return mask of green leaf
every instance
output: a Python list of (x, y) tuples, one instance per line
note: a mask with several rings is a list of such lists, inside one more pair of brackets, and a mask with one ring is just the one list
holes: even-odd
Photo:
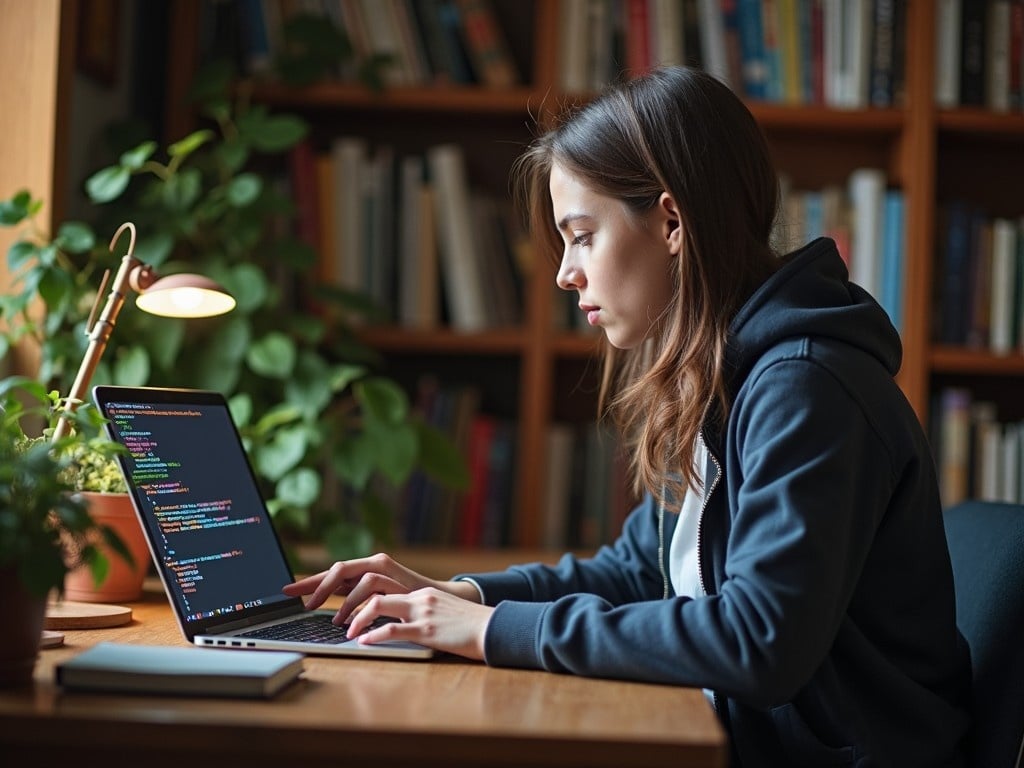
[(461, 490), (468, 488), (470, 479), (468, 469), (463, 458), (456, 449), (454, 444), (446, 435), (435, 428), (422, 422), (417, 422), (415, 426), (418, 435), (419, 449), (419, 466), (427, 475), (446, 487)]
[(281, 152), (290, 148), (303, 139), (308, 131), (308, 126), (302, 119), (292, 115), (283, 115), (269, 116), (254, 110), (244, 119), (239, 119), (239, 128), (250, 145), (257, 150), (268, 153)]
[(229, 172), (234, 173), (243, 168), (249, 156), (249, 148), (243, 143), (235, 139), (231, 139), (223, 142), (214, 148), (214, 153)]
[(0, 225), (5, 226), (12, 226), (18, 224), (30, 215), (30, 209), (32, 202), (29, 191), (22, 190), (17, 193), (9, 200), (0, 201)]
[(367, 556), (373, 553), (373, 536), (367, 527), (344, 521), (339, 521), (325, 531), (324, 541), (329, 555), (333, 560), (348, 560)]
[(7, 254), (7, 263), (9, 271), (13, 273), (18, 272), (22, 267), (38, 257), (38, 247), (29, 241), (25, 240), (18, 240), (11, 245)]
[(130, 171), (125, 167), (118, 165), (105, 168), (95, 173), (86, 180), (85, 189), (90, 199), (95, 203), (106, 203), (118, 198), (126, 189), (130, 180)]
[(45, 269), (38, 285), (39, 294), (49, 309), (56, 309), (62, 307), (69, 299), (74, 288), (72, 276), (63, 270), (59, 269)]
[(333, 369), (330, 381), (331, 389), (336, 392), (342, 391), (351, 384), (366, 375), (368, 369), (364, 366), (356, 365), (343, 364), (337, 366)]
[(257, 265), (246, 263), (234, 266), (223, 280), (224, 286), (237, 302), (237, 310), (244, 313), (250, 313), (263, 306), (267, 299), (268, 293), (268, 283), (265, 273)]
[(247, 206), (257, 199), (262, 190), (262, 179), (254, 173), (245, 173), (233, 178), (228, 187), (227, 194), (228, 201), (232, 206), (240, 208)]
[(268, 443), (258, 448), (255, 454), (255, 462), (261, 474), (270, 480), (275, 482), (282, 478), (287, 472), (297, 466), (305, 455), (309, 442), (309, 432), (302, 424), (279, 430)]
[(176, 211), (184, 211), (191, 207), (199, 198), (202, 193), (202, 174), (197, 168), (188, 168), (183, 170), (178, 174), (167, 179), (163, 186), (162, 199), (169, 208)]
[(165, 263), (172, 253), (174, 246), (174, 237), (168, 232), (153, 231), (152, 233), (138, 239), (135, 251), (136, 258), (150, 266), (157, 267)]
[(278, 427), (301, 419), (301, 412), (291, 404), (279, 404), (266, 412), (255, 425), (255, 432), (258, 434), (265, 434), (272, 431)]
[(175, 158), (185, 158), (204, 144), (216, 138), (214, 132), (208, 129), (204, 129), (196, 131), (168, 147), (168, 156)]
[(327, 364), (316, 352), (304, 350), (300, 353), (294, 373), (285, 383), (285, 393), (286, 401), (301, 409), (307, 418), (315, 420), (331, 401), (333, 394), (330, 384), (329, 369)]
[(319, 475), (309, 467), (300, 467), (283, 476), (276, 486), (276, 495), (283, 503), (298, 507), (307, 507), (315, 502), (321, 491), (321, 481)]
[(293, 341), (283, 333), (272, 332), (251, 344), (246, 355), (246, 361), (250, 369), (256, 373), (270, 378), (284, 379), (291, 375), (296, 359), (296, 349)]
[(335, 445), (332, 461), (333, 466), (338, 475), (356, 490), (364, 490), (375, 468), (373, 451), (368, 438), (363, 434), (353, 436)]
[(94, 247), (96, 239), (90, 227), (82, 222), (66, 222), (60, 226), (55, 242), (58, 248), (72, 254), (86, 253)]
[(149, 379), (150, 367), (150, 361), (148, 353), (142, 345), (119, 349), (113, 367), (114, 380), (116, 384), (124, 386), (144, 386)]
[(404, 391), (391, 380), (380, 377), (371, 377), (355, 384), (353, 388), (354, 394), (357, 400), (372, 418), (383, 422), (396, 424), (402, 422), (406, 418), (409, 408), (408, 398)]
[(251, 396), (247, 393), (237, 393), (229, 398), (229, 410), (233, 420), (236, 425), (241, 428), (249, 424), (253, 411), (253, 405)]
[(142, 166), (153, 154), (157, 147), (157, 143), (153, 141), (146, 141), (134, 148), (123, 153), (119, 159), (120, 165), (130, 170), (134, 171), (139, 170)]
[(363, 445), (372, 457), (378, 469), (393, 485), (399, 485), (407, 480), (415, 466), (419, 447), (418, 435), (414, 427), (406, 424), (388, 424), (372, 421), (367, 423), (364, 435)]

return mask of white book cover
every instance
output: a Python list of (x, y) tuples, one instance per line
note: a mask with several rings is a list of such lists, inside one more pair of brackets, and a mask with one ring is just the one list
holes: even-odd
[(843, 0), (823, 0), (822, 6), (823, 26), (823, 57), (825, 102), (828, 106), (837, 107), (845, 106), (847, 61), (846, 42), (844, 34), (844, 15)]
[(567, 92), (578, 93), (587, 90), (588, 36), (588, 27), (586, 23), (588, 12), (588, 0), (563, 0), (559, 4), (559, 77), (561, 88)]
[(870, 0), (844, 0), (846, 9), (846, 17), (843, 31), (847, 39), (846, 49), (849, 54), (843, 105), (857, 110), (866, 107), (868, 103), (868, 91), (870, 67), (870, 53), (873, 30), (872, 20), (873, 4)]
[(886, 179), (884, 172), (878, 169), (860, 168), (851, 174), (848, 184), (848, 192), (853, 211), (853, 221), (851, 241), (850, 269), (851, 281), (861, 286), (877, 299), (881, 296), (884, 206)]
[(649, 37), (652, 43), (653, 65), (680, 65), (684, 63), (683, 16), (682, 3), (678, 0), (650, 0), (648, 9)]
[(366, 171), (367, 159), (367, 144), (363, 139), (355, 137), (339, 137), (332, 142), (331, 151), (335, 197), (335, 219), (336, 263), (334, 274), (338, 276), (343, 287), (356, 291), (365, 292), (368, 288), (367, 276), (365, 271), (364, 246), (365, 229), (363, 225), (363, 177)]
[(961, 0), (936, 0), (935, 101), (938, 108), (953, 108), (959, 105), (961, 41)]
[(435, 203), (439, 245), (439, 258), (451, 324), (456, 331), (479, 331), (487, 327), (486, 297), (483, 292), (480, 261), (474, 250), (473, 220), (463, 155), (460, 146), (452, 144), (435, 145), (427, 151), (430, 176), (436, 192)]
[(729, 75), (728, 57), (726, 47), (724, 20), (718, 0), (698, 0), (698, 20), (704, 68), (708, 72), (723, 82), (731, 85)]
[(1013, 347), (1014, 325), (1014, 295), (1016, 287), (1016, 228), (1014, 222), (1007, 219), (998, 218), (993, 220), (992, 239), (992, 267), (989, 327), (989, 342), (991, 351), (997, 354), (1008, 354)]

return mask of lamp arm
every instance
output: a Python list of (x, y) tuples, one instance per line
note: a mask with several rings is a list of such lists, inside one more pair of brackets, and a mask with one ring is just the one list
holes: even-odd
[[(103, 311), (87, 332), (89, 343), (66, 401), (66, 411), (74, 411), (86, 396), (89, 384), (103, 354), (116, 323), (117, 318), (124, 303), (128, 290), (141, 291), (150, 286), (155, 278), (152, 269), (129, 253), (124, 256), (114, 279)], [(67, 435), (70, 430), (70, 423), (67, 417), (62, 415), (57, 422), (52, 438), (54, 442)]]

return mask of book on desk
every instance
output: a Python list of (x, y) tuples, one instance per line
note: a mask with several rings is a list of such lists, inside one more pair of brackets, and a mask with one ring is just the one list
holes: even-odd
[(303, 670), (303, 655), (294, 652), (225, 650), (167, 646), (149, 646), (102, 642), (55, 667), (56, 682), (66, 690), (125, 692), (130, 693), (269, 698), (297, 679)]

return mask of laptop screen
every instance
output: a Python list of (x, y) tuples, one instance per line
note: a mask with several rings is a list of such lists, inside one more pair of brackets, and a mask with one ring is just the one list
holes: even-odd
[(111, 438), (128, 448), (129, 455), (118, 457), (163, 581), (184, 630), (189, 637), (222, 622), (258, 616), (293, 603), (301, 606), (301, 600), (283, 595), (280, 590), (293, 577), (224, 398), (219, 393), (184, 390), (96, 386), (93, 394), (102, 413), (109, 421), (107, 428)]

